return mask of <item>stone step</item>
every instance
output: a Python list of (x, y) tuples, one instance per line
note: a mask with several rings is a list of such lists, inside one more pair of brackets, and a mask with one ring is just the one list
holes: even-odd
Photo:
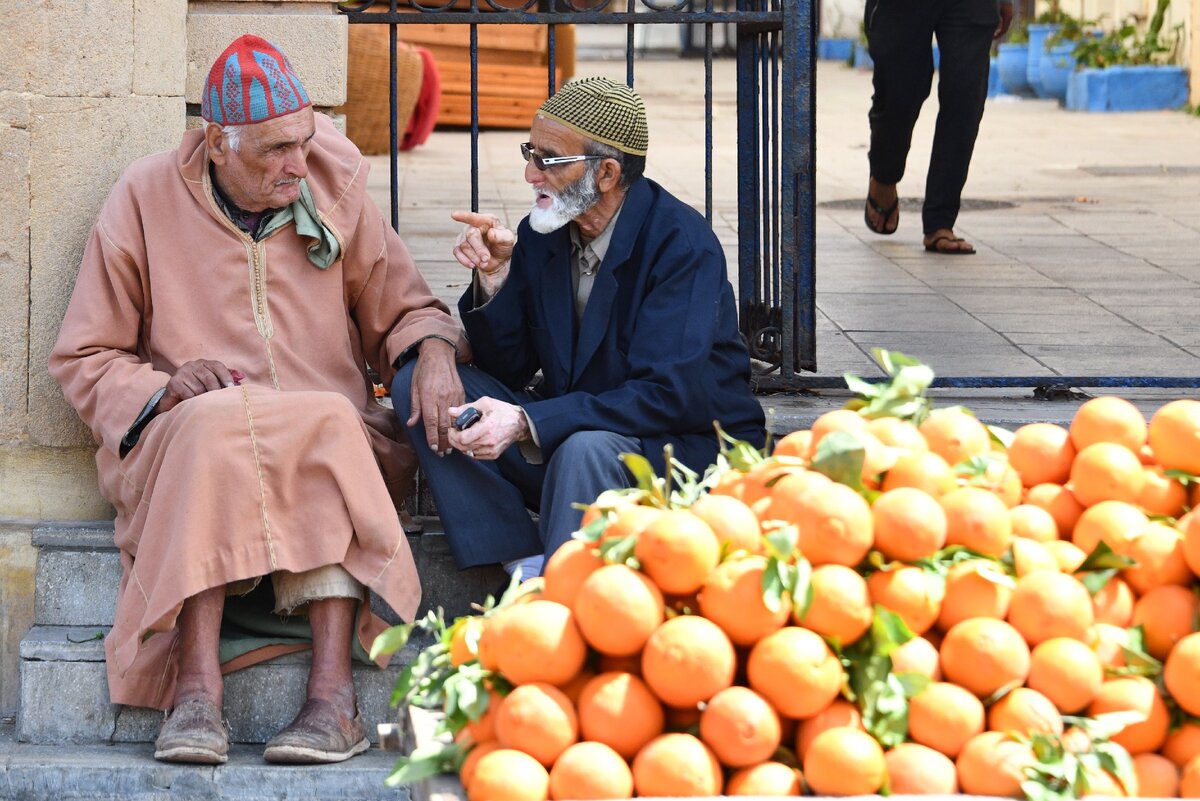
[[(114, 619), (116, 592), (121, 573), (119, 554), (113, 543), (113, 528), (110, 521), (72, 526), (43, 526), (33, 531), (32, 544), (39, 549), (35, 593), (35, 624), (54, 626), (111, 626)], [(410, 536), (409, 541), (424, 591), (419, 616), (441, 607), (448, 617), (469, 614), (472, 604), (481, 602), (505, 582), (506, 574), (496, 565), (457, 571), (449, 551), (449, 546), (435, 518), (418, 518), (426, 530), (424, 534)], [(388, 622), (399, 622), (394, 613), (376, 597), (374, 610)]]
[[(18, 734), (23, 743), (63, 743), (148, 742), (155, 738), (163, 716), (158, 711), (114, 706), (108, 696), (102, 639), (112, 624), (120, 567), (111, 524), (100, 523), (74, 527), (46, 526), (34, 531), (33, 542), (39, 549), (35, 596), (35, 625), (21, 643), (21, 701)], [(283, 657), (230, 674), (226, 679), (226, 712), (235, 742), (262, 743), (290, 721), (303, 700), (310, 660), (307, 652)], [(409, 537), (425, 593), (419, 615), (440, 607), (448, 619), (464, 614), (503, 584), (507, 576), (497, 567), (456, 571), (444, 536), (436, 530), (436, 520), (425, 520), (426, 534)], [(397, 674), (428, 641), (416, 638), (393, 659), (388, 670), (355, 664), (354, 675), (363, 714), (373, 739), (376, 724), (395, 719), (388, 703)], [(376, 597), (374, 610), (390, 622), (399, 622), (395, 614)]]
[(216, 767), (171, 765), (154, 761), (148, 744), (91, 745), (79, 746), (34, 745), (16, 742), (12, 726), (0, 725), (0, 798), (9, 801), (241, 801), (330, 801), (411, 801), (408, 788), (389, 788), (383, 783), (397, 756), (374, 748), (346, 762), (327, 766), (277, 766), (263, 762), (260, 746), (234, 745), (228, 763)]
[[(119, 706), (109, 701), (101, 636), (108, 631), (102, 627), (35, 626), (21, 643), (21, 705), (18, 717), (18, 739), (30, 743), (133, 743), (153, 741), (164, 716), (157, 710)], [(229, 674), (225, 680), (225, 713), (234, 743), (263, 743), (288, 723), (303, 703), (310, 659), (308, 652), (284, 656)], [(360, 708), (373, 741), (378, 723), (395, 721), (397, 715), (388, 702), (398, 673), (428, 641), (415, 637), (394, 659), (386, 670), (357, 663), (352, 667)]]

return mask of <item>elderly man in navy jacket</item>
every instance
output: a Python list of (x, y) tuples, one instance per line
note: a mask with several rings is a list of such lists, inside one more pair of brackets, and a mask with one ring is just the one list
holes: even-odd
[[(473, 366), (459, 368), (468, 403), (483, 414), (474, 426), (449, 433), (450, 451), (439, 454), (436, 442), (425, 442), (410, 368), (399, 373), (391, 389), (397, 414), (407, 425), (459, 568), (500, 562), (529, 576), (578, 528), (582, 512), (574, 505), (591, 503), (603, 489), (631, 485), (619, 454), (641, 453), (663, 472), (663, 446), (672, 444), (674, 457), (700, 473), (720, 451), (714, 421), (732, 435), (761, 447), (764, 437), (762, 408), (749, 390), (750, 359), (738, 332), (735, 303), (721, 246), (703, 216), (643, 176), (649, 134), (642, 99), (629, 87), (602, 77), (569, 82), (539, 109), (521, 151), (536, 200), (515, 234), (496, 216), (455, 211), (454, 219), (467, 224), (453, 252), (457, 261), (474, 272), (472, 284), (459, 301), (459, 310), (476, 358)], [(536, 525), (527, 510), (540, 512)]]

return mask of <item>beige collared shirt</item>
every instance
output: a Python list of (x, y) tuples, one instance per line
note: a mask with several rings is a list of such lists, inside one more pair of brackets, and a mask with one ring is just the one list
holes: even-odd
[(590, 242), (584, 243), (578, 226), (575, 222), (570, 223), (572, 277), (577, 321), (581, 320), (594, 283), (595, 275), (603, 261), (609, 247), (616, 222), (620, 214), (620, 207), (616, 212), (601, 233)]

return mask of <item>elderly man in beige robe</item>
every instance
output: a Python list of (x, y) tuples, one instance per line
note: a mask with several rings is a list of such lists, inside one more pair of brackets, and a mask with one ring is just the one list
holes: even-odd
[(410, 620), (420, 599), (419, 582), (394, 503), (407, 489), (414, 462), (391, 412), (376, 405), (368, 364), (388, 383), (400, 363), (416, 362), (412, 423), (423, 420), (428, 438), (447, 449), (448, 409), (464, 397), (453, 363), (470, 358), (461, 330), (424, 282), (406, 249), (366, 192), (367, 165), (358, 151), (311, 103), (286, 57), (266, 40), (243, 35), (218, 58), (208, 76), (202, 108), (205, 127), (186, 133), (178, 150), (143, 158), (129, 167), (111, 192), (92, 231), (49, 369), (100, 445), (97, 458), (101, 491), (116, 508), (115, 532), (124, 565), (114, 625), (105, 642), (111, 700), (171, 711), (156, 742), (156, 759), (217, 764), (228, 759), (218, 641), (226, 595), (244, 593), (269, 575), (278, 615), (307, 614), (314, 639), (307, 700), (293, 722), (268, 743), (263, 756), (275, 762), (334, 762), (368, 748), (351, 678), (352, 639), (367, 646), (385, 624), (369, 610), (366, 587)]

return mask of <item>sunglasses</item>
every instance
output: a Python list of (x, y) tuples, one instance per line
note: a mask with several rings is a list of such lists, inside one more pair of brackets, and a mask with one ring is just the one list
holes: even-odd
[(552, 157), (544, 158), (536, 153), (530, 142), (520, 143), (521, 155), (526, 162), (532, 161), (535, 167), (540, 171), (544, 171), (551, 167), (578, 162), (604, 159), (604, 156), (594, 155), (577, 155)]

